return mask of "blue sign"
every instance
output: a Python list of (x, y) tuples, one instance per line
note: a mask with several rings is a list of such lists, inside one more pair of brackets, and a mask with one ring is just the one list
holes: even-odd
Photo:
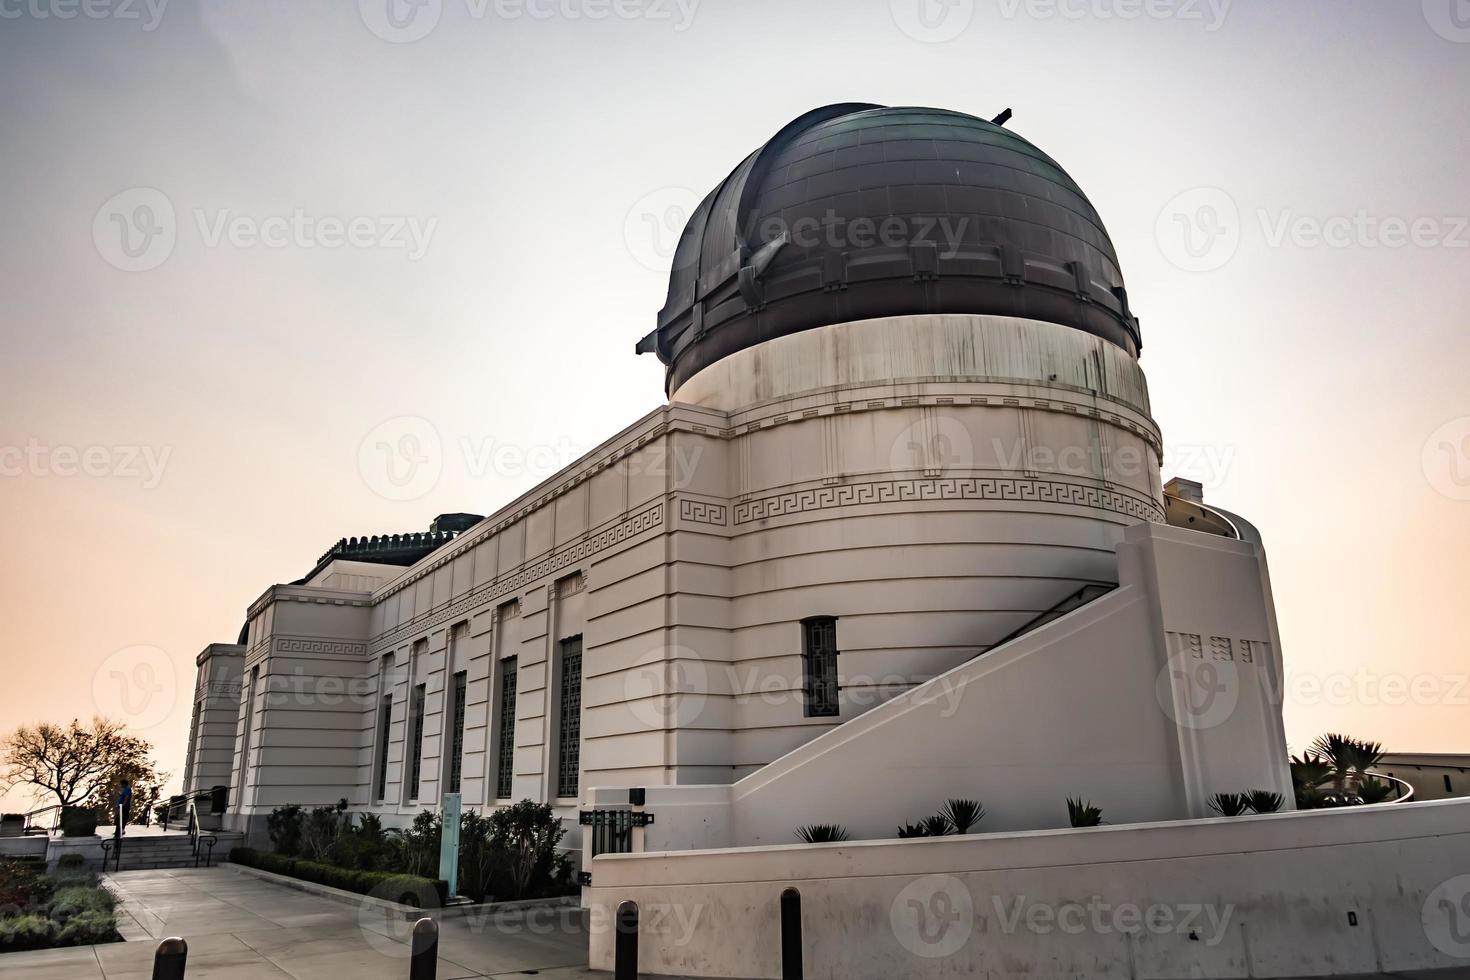
[(448, 882), (448, 895), (453, 896), (457, 895), (457, 877), (461, 822), (461, 794), (457, 793), (444, 794), (442, 808), (442, 827), (439, 877)]

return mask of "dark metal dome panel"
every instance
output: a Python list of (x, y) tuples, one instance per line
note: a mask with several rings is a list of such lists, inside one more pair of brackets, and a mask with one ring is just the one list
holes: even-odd
[(948, 110), (841, 104), (813, 110), (789, 124), (743, 162), (705, 198), (686, 226), (674, 256), (668, 298), (654, 331), (638, 345), (639, 352), (655, 351), (667, 366), (668, 391), (721, 357), (776, 337), (829, 324), (885, 316), (952, 312), (1022, 316), (1069, 325), (1107, 339), (1136, 355), (1142, 345), (1113, 247), (1096, 211), (1076, 183), (1048, 155), (1000, 125)]

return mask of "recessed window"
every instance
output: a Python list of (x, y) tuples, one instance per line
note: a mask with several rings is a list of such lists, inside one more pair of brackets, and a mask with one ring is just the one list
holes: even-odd
[(386, 784), (389, 747), (389, 739), (391, 728), (391, 716), (392, 698), (391, 694), (383, 694), (380, 699), (379, 711), (377, 756), (375, 762), (375, 798), (380, 801), (386, 796)]
[(422, 761), (426, 688), (425, 684), (418, 684), (412, 690), (410, 709), (411, 762), (408, 789), (408, 800), (417, 800), (419, 795)]
[(460, 794), (461, 788), (464, 744), (464, 722), (467, 688), (467, 671), (459, 671), (453, 675), (450, 724), (451, 742), (447, 792)]
[(836, 628), (836, 619), (832, 617), (817, 617), (802, 621), (804, 713), (806, 717), (835, 717), (839, 715)]
[(498, 720), (496, 790), (496, 799), (509, 799), (513, 788), (516, 698), (517, 688), (517, 658), (511, 657), (500, 661)]
[(578, 636), (561, 641), (560, 700), (558, 743), (557, 796), (562, 797), (575, 797), (579, 789), (582, 659), (582, 637)]
[(1452, 794), (1453, 790), (1450, 774), (1444, 774), (1443, 777), (1445, 791)]

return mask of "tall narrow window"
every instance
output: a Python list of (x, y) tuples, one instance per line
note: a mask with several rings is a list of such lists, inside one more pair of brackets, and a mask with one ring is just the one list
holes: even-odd
[(408, 788), (408, 800), (418, 800), (419, 793), (422, 763), (426, 685), (418, 684), (412, 688), (410, 710), (411, 761)]
[(380, 801), (385, 798), (389, 749), (389, 740), (391, 728), (392, 693), (385, 693), (380, 697), (379, 708), (377, 756), (375, 762), (375, 798)]
[(507, 799), (511, 796), (513, 788), (516, 698), (517, 686), (517, 661), (514, 656), (500, 661), (500, 681), (499, 718), (497, 744), (496, 799)]
[(561, 669), (559, 725), (558, 730), (558, 763), (557, 796), (562, 797), (575, 797), (578, 793), (580, 758), (581, 684), (582, 678), (582, 638), (578, 636), (561, 641)]
[(450, 726), (451, 738), (447, 793), (461, 793), (464, 741), (464, 722), (467, 687), (467, 671), (458, 671), (453, 676)]
[(818, 617), (802, 621), (803, 645), (803, 683), (805, 699), (805, 717), (834, 717), (839, 715), (836, 627), (834, 617)]
[(248, 686), (244, 689), (245, 707), (245, 720), (242, 738), (240, 784), (241, 790), (251, 783), (250, 768), (250, 758), (255, 700), (260, 678), (260, 666), (256, 665), (251, 671)]

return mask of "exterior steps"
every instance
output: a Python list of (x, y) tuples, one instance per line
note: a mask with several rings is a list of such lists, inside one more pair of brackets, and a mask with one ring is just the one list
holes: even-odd
[[(141, 835), (123, 837), (120, 858), (111, 853), (107, 854), (106, 869), (121, 871), (195, 867), (196, 859), (192, 844), (187, 835)], [(200, 835), (204, 837), (214, 836), (217, 840), (211, 854), (206, 844), (201, 843), (198, 861), (201, 868), (207, 855), (212, 865), (228, 858), (230, 849), (239, 845), (244, 836), (237, 832), (215, 832)], [(113, 839), (105, 838), (110, 846)]]

